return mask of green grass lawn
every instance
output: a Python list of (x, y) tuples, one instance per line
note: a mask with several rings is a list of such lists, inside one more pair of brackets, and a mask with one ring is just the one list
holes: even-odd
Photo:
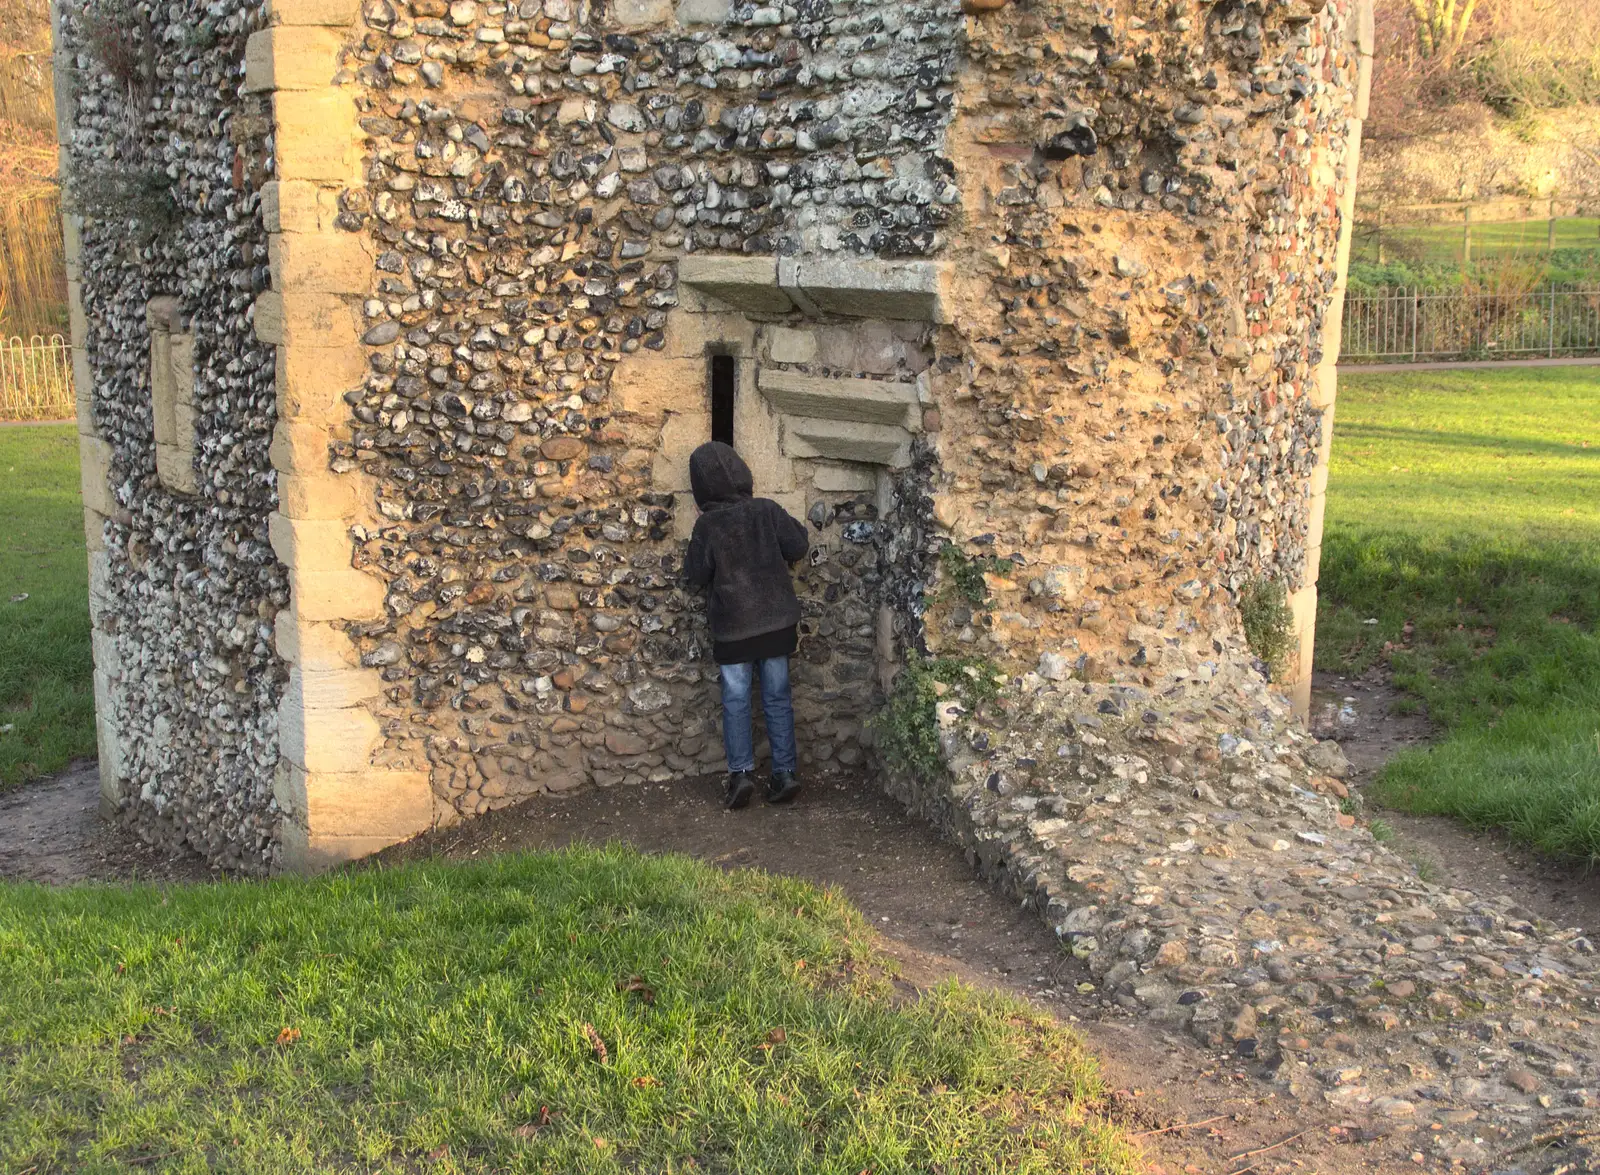
[(73, 757), (94, 753), (95, 739), (87, 579), (75, 425), (0, 428), (0, 790), (35, 776), (59, 770)]
[(1386, 661), (1398, 686), (1423, 704), (1445, 733), (1436, 746), (1398, 756), (1376, 782), (1378, 799), (1409, 810), (1453, 815), (1479, 826), (1500, 828), (1549, 854), (1600, 861), (1600, 411), (1600, 368), (1569, 368), (1343, 376), (1337, 409), (1320, 586), (1317, 667), (1356, 672)]
[(876, 965), (861, 917), (839, 897), (797, 881), (613, 849), (513, 855), (470, 865), (430, 863), (304, 880), (171, 887), (0, 887), (0, 1171), (470, 1172), (1094, 1172), (1111, 1175), (1139, 1170), (1132, 1148), (1100, 1114), (1105, 1093), (1074, 1035), (1016, 1002), (952, 985), (909, 998)]
[[(1383, 234), (1387, 258), (1406, 257), (1427, 264), (1459, 263), (1463, 256), (1464, 226), (1458, 221), (1447, 224), (1425, 225), (1386, 225)], [(1473, 258), (1484, 258), (1494, 255), (1514, 255), (1537, 259), (1549, 248), (1548, 220), (1473, 223), (1472, 230)], [(1557, 219), (1555, 249), (1600, 249), (1600, 218), (1573, 217)], [(1352, 260), (1375, 263), (1377, 259), (1377, 240), (1371, 225), (1362, 224), (1352, 243)]]

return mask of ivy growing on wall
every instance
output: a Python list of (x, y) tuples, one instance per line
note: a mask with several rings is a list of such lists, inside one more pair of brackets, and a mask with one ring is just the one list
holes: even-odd
[(990, 604), (985, 574), (1007, 575), (1015, 568), (1012, 560), (991, 556), (969, 556), (953, 543), (945, 543), (940, 552), (940, 563), (947, 590), (976, 608), (988, 608)]
[(997, 667), (984, 659), (947, 657), (933, 659), (912, 657), (899, 674), (885, 706), (869, 723), (881, 754), (892, 768), (921, 776), (937, 775), (946, 769), (940, 749), (936, 704), (943, 698), (953, 697), (969, 711), (998, 695)]
[(1280, 678), (1286, 667), (1287, 658), (1292, 642), (1292, 613), (1288, 607), (1286, 587), (1279, 579), (1258, 578), (1247, 581), (1238, 592), (1238, 607), (1247, 644), (1256, 657), (1267, 665), (1273, 678)]

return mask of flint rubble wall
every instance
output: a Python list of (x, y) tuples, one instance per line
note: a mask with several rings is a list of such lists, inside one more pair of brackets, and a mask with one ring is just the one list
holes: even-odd
[[(108, 794), (141, 824), (168, 829), (232, 864), (312, 867), (542, 791), (658, 780), (714, 766), (721, 756), (704, 611), (676, 574), (692, 517), (685, 457), (710, 431), (709, 353), (733, 357), (737, 382), (734, 434), (766, 492), (808, 520), (818, 550), (797, 573), (805, 610), (796, 688), (808, 770), (863, 761), (888, 672), (909, 653), (962, 653), (1060, 680), (1189, 681), (1248, 660), (1232, 594), (1248, 577), (1275, 577), (1289, 587), (1300, 639), (1288, 684), (1307, 682), (1340, 299), (1369, 37), (1355, 0), (1096, 5), (1050, 0), (984, 13), (860, 0), (763, 6), (636, 0), (605, 7), (566, 0), (277, 0), (267, 8), (201, 9), (147, 25), (159, 66), (135, 128), (110, 98), (117, 84), (64, 22), (81, 98), (64, 133), (74, 159), (137, 157), (179, 175), (179, 229), (132, 250), (104, 223), (84, 232), (88, 422), (111, 480), (85, 494), (102, 505), (103, 730), (118, 750)], [(156, 474), (148, 391), (146, 302), (173, 293), (195, 336), (196, 495), (165, 492)], [(989, 562), (987, 608), (946, 589), (939, 551)]]

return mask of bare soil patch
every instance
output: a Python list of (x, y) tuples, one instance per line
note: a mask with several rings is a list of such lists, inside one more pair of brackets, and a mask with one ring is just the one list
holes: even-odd
[[(1447, 817), (1419, 816), (1367, 802), (1365, 816), (1385, 821), (1395, 832), (1393, 847), (1414, 863), (1428, 881), (1483, 893), (1508, 895), (1527, 911), (1564, 927), (1579, 926), (1592, 932), (1600, 929), (1600, 870), (1557, 863), (1520, 847), (1501, 834), (1475, 831)], [(1424, 713), (1402, 713), (1408, 699), (1377, 674), (1354, 678), (1321, 673), (1315, 675), (1311, 721), (1317, 735), (1337, 739), (1354, 769), (1346, 782), (1356, 789), (1364, 788), (1396, 753), (1428, 744), (1437, 734)]]
[(99, 780), (95, 762), (79, 760), (62, 773), (0, 794), (0, 879), (62, 885), (91, 881), (202, 881), (221, 876), (197, 854), (178, 853), (145, 844), (125, 828), (103, 819), (99, 813)]

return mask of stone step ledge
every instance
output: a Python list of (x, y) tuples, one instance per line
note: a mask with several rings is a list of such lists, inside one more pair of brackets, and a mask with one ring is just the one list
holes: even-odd
[(915, 385), (857, 378), (827, 378), (763, 369), (758, 376), (758, 387), (764, 397), (780, 411), (795, 416), (896, 426), (909, 429), (917, 407)]

